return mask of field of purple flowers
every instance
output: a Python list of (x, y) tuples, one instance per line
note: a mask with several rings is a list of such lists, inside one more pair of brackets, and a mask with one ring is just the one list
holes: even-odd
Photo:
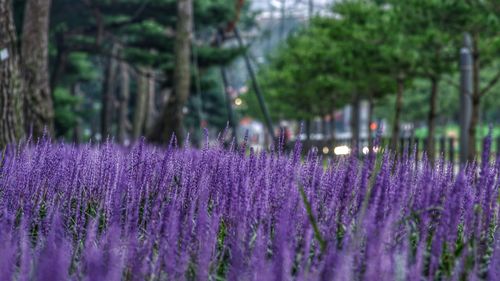
[(140, 143), (129, 149), (108, 143), (97, 146), (77, 146), (42, 141), (8, 148), (2, 154), (0, 167), (0, 280), (304, 280), (500, 280), (500, 242), (498, 238), (500, 161), (472, 163), (456, 174), (452, 165), (440, 160), (432, 165), (425, 160), (415, 161), (412, 155), (397, 157), (389, 153), (370, 155), (363, 160), (353, 157), (341, 158), (324, 165), (324, 160), (312, 150), (302, 161), (299, 143), (289, 155), (281, 151), (255, 153), (244, 146), (225, 148), (218, 143), (200, 149), (175, 147), (159, 148)]

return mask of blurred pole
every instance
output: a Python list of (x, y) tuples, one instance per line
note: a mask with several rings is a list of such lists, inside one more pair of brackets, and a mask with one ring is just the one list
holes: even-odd
[(467, 32), (464, 36), (463, 46), (460, 51), (460, 163), (463, 164), (467, 162), (469, 142), (475, 140), (470, 140), (468, 134), (471, 116), (471, 102), (473, 81), (472, 80), (472, 65), (473, 61), (471, 51), (471, 40), (470, 36)]
[(359, 93), (355, 92), (352, 94), (351, 107), (352, 108), (351, 115), (351, 130), (352, 134), (351, 143), (351, 147), (354, 152), (355, 153), (359, 153), (360, 141), (360, 98)]
[[(256, 76), (251, 64), (249, 56), (247, 52), (245, 52), (244, 57), (245, 62), (247, 70), (252, 82), (252, 86), (257, 96), (260, 107), (264, 116), (266, 125), (270, 135), (273, 141), (275, 140), (275, 136), (272, 123), (269, 112), (264, 100), (261, 90), (257, 81)], [(240, 35), (237, 26), (234, 29), (234, 34), (238, 42), (240, 48), (244, 48), (243, 42)]]
[(286, 5), (286, 0), (281, 0), (280, 19), (280, 20), (279, 39), (281, 40), (285, 38), (285, 25)]
[[(220, 68), (221, 75), (223, 84), (224, 92), (226, 99), (226, 106), (228, 121), (233, 133), (233, 139), (234, 137), (237, 143), (237, 125), (235, 121), (234, 113), (233, 111), (231, 98), (230, 94), (228, 90), (229, 85), (226, 70), (224, 65), (221, 65)], [(217, 44), (220, 49), (221, 49), (224, 38), (224, 32), (221, 28), (217, 35)]]
[(308, 0), (308, 21), (310, 21), (312, 19), (314, 11), (314, 4), (313, 0)]

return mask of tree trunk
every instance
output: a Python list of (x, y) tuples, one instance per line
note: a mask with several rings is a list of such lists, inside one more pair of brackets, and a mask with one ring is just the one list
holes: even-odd
[(174, 91), (163, 110), (162, 115), (154, 127), (150, 136), (151, 141), (163, 143), (167, 143), (173, 133), (176, 135), (179, 144), (181, 144), (184, 136), (183, 123), (183, 109), (189, 96), (190, 88), (190, 63), (191, 37), (193, 16), (192, 5), (192, 0), (177, 0), (177, 20), (175, 44), (175, 55), (174, 84)]
[(360, 98), (358, 93), (353, 93), (352, 95), (351, 108), (352, 106), (351, 117), (351, 122), (352, 140), (352, 144), (351, 142), (352, 150), (356, 152), (354, 153), (359, 153), (358, 147), (359, 149), (360, 133)]
[(137, 90), (136, 94), (134, 115), (133, 122), (133, 133), (132, 133), (134, 141), (143, 135), (146, 115), (147, 103), (147, 79), (144, 75), (138, 74), (137, 77), (138, 81), (137, 82)]
[(21, 50), (22, 72), (24, 80), (25, 94), (24, 109), (25, 107), (25, 121), (26, 131), (31, 133), (33, 138), (41, 137), (46, 129), (49, 135), (53, 135), (54, 125), (54, 112), (52, 98), (50, 90), (48, 70), (48, 37), (51, 0), (28, 0), (25, 5), (24, 21), (23, 26)]
[(332, 143), (334, 143), (336, 138), (336, 123), (335, 114), (335, 110), (332, 110), (331, 116), (332, 115), (330, 122), (330, 137), (332, 141)]
[(53, 66), (53, 69), (50, 76), (50, 93), (54, 93), (55, 90), (59, 81), (65, 70), (69, 54), (67, 50), (64, 48), (63, 43), (62, 35), (56, 35), (56, 54)]
[(400, 117), (402, 109), (402, 101), (404, 89), (404, 80), (402, 77), (398, 77), (397, 80), (397, 93), (395, 105), (395, 115), (393, 123), (392, 137), (391, 142), (391, 147), (394, 153), (395, 153), (399, 150), (397, 150), (398, 146), (398, 140), (400, 133), (399, 126), (400, 128)]
[(128, 65), (124, 62), (120, 62), (120, 90), (119, 99), (118, 122), (118, 132), (117, 137), (119, 143), (124, 144), (127, 138), (128, 111), (129, 98), (130, 92), (130, 83), (129, 70)]
[(147, 74), (148, 72), (147, 79), (147, 110), (146, 115), (145, 126), (146, 132), (149, 132), (154, 125), (154, 121), (157, 119), (158, 115), (156, 107), (156, 94), (155, 75), (153, 70), (152, 69), (148, 69)]
[(435, 134), (437, 110), (437, 102), (438, 92), (439, 80), (435, 77), (430, 78), (431, 86), (431, 90), (429, 103), (428, 126), (427, 152), (428, 159), (433, 163), (435, 156)]
[(472, 99), (472, 108), (470, 124), (469, 133), (469, 140), (468, 159), (469, 161), (473, 161), (476, 156), (476, 132), (480, 117), (480, 97), (473, 94)]
[(311, 140), (312, 123), (311, 119), (307, 119), (305, 122), (305, 126), (306, 142), (309, 146), (309, 144)]
[(367, 136), (368, 148), (370, 151), (372, 150), (373, 142), (372, 132), (371, 125), (373, 122), (373, 106), (374, 108), (373, 97), (374, 95), (371, 91), (368, 97), (368, 117)]
[(327, 140), (329, 136), (329, 129), (328, 122), (329, 124), (327, 117), (323, 116), (321, 118), (321, 124), (322, 130), (323, 140)]
[(22, 88), (23, 82), (20, 76), (18, 56), (16, 50), (16, 34), (12, 11), (12, 4), (10, 0), (0, 0), (0, 148), (10, 143), (15, 143), (24, 135), (22, 110), (23, 104)]
[[(80, 117), (77, 117), (76, 124), (73, 131), (73, 140), (76, 144), (81, 142), (83, 138), (82, 127), (82, 121)], [(81, 97), (80, 86), (80, 84), (81, 83), (77, 82), (72, 85), (71, 90), (72, 96), (79, 98)], [(81, 110), (80, 108), (80, 104), (77, 104), (74, 109), (77, 112)]]
[[(222, 81), (223, 90), (225, 99), (226, 109), (227, 115), (227, 119), (232, 130), (233, 138), (237, 139), (237, 125), (235, 121), (231, 98), (228, 89), (228, 81), (227, 72), (225, 66), (221, 64), (220, 66), (220, 70)], [(224, 29), (219, 29), (217, 36), (217, 44), (221, 49), (224, 39)], [(199, 122), (202, 122), (201, 117)]]
[(476, 153), (476, 132), (479, 119), (480, 95), (480, 58), (478, 46), (479, 42), (477, 41), (479, 40), (477, 32), (473, 34), (472, 39), (473, 48), (472, 52), (473, 60), (473, 83), (472, 104), (472, 108), (470, 124), (469, 131), (469, 137), (468, 160), (470, 161), (474, 160)]
[(114, 101), (114, 97), (116, 86), (117, 61), (114, 57), (118, 54), (118, 45), (114, 44), (111, 51), (112, 57), (109, 58), (107, 67), (103, 86), (101, 99), (102, 103), (101, 114), (101, 136), (104, 141), (110, 133), (111, 126)]

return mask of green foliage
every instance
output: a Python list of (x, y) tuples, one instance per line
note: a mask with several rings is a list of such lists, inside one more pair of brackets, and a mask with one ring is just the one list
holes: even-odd
[[(464, 31), (478, 37), (478, 49), (481, 61), (481, 87), (485, 88), (498, 72), (498, 56), (500, 52), (500, 7), (494, 0), (480, 1), (392, 0), (386, 1), (346, 0), (336, 2), (332, 7), (332, 15), (313, 18), (306, 26), (291, 36), (269, 59), (270, 63), (260, 70), (259, 79), (274, 118), (307, 119), (331, 113), (332, 109), (341, 107), (350, 102), (353, 93), (365, 98), (374, 98), (376, 107), (375, 116), (391, 120), (395, 103), (396, 79), (403, 79), (405, 86), (402, 121), (427, 121), (431, 88), (430, 79), (438, 80), (438, 122), (458, 121), (458, 57)], [(490, 122), (498, 120), (498, 87), (494, 86), (483, 103), (484, 118)], [(256, 101), (252, 94), (245, 99), (247, 112), (260, 118)]]
[[(50, 60), (53, 75), (58, 66), (61, 53), (70, 54), (65, 58), (65, 66), (61, 75), (55, 82), (56, 115), (59, 135), (65, 135), (69, 126), (74, 123), (75, 114), (71, 114), (69, 109), (74, 103), (68, 102), (69, 92), (75, 83), (81, 83), (85, 95), (84, 118), (86, 122), (96, 120), (94, 106), (88, 106), (100, 102), (105, 63), (111, 56), (112, 45), (117, 44), (121, 47), (115, 58), (121, 61), (125, 61), (130, 65), (133, 72), (145, 67), (164, 72), (160, 82), (163, 89), (172, 87), (174, 63), (174, 41), (177, 18), (177, 0), (120, 0), (116, 1), (102, 0), (84, 1), (62, 0), (53, 0), (52, 4), (50, 34)], [(218, 28), (225, 26), (235, 18), (235, 0), (197, 0), (193, 2), (194, 24), (194, 35), (192, 55), (193, 67), (197, 73), (203, 73), (201, 79), (202, 92), (210, 98), (203, 98), (203, 111), (212, 112), (219, 115), (209, 118), (209, 124), (218, 128), (226, 117), (225, 109), (218, 82), (219, 76), (205, 73), (213, 73), (209, 69), (215, 65), (226, 64), (247, 50), (234, 47), (220, 48), (215, 46), (214, 35)], [(22, 19), (22, 9), (16, 9), (16, 19)], [(190, 104), (196, 104), (198, 95), (192, 95)], [(22, 7), (25, 1), (15, 1), (16, 7)], [(196, 110), (192, 110), (189, 118), (196, 118)], [(243, 8), (241, 18), (248, 20)], [(192, 93), (197, 93), (196, 87), (192, 86)], [(130, 97), (134, 96), (134, 87)], [(90, 123), (83, 126), (88, 128)]]
[(212, 127), (218, 130), (222, 130), (227, 126), (228, 116), (226, 108), (226, 98), (224, 94), (223, 88), (220, 77), (219, 69), (215, 67), (212, 67), (200, 73), (199, 88), (200, 93), (196, 88), (197, 80), (198, 79), (195, 74), (193, 78), (194, 84), (191, 91), (196, 94), (192, 95), (188, 102), (188, 109), (190, 113), (186, 117), (184, 121), (186, 127), (195, 129), (194, 131), (199, 132), (198, 127), (201, 121), (200, 116)]
[[(328, 114), (335, 108), (340, 108), (349, 102), (351, 94), (355, 92), (366, 97), (370, 96), (379, 97), (393, 90), (393, 72), (398, 72), (394, 65), (397, 50), (384, 48), (382, 42), (386, 41), (388, 14), (381, 6), (365, 1), (345, 1), (333, 6), (334, 17), (314, 18), (307, 27), (300, 30), (289, 38), (285, 44), (274, 54), (269, 58), (270, 64), (260, 72), (259, 77), (272, 113), (274, 118), (305, 119), (311, 119), (316, 116)], [(246, 100), (250, 114), (260, 116), (255, 110), (255, 98), (250, 94)], [(399, 57), (409, 60), (406, 54)], [(404, 59), (399, 59), (403, 68)]]
[(80, 114), (79, 112), (75, 112), (74, 107), (78, 104), (82, 102), (80, 98), (74, 96), (65, 88), (56, 88), (53, 95), (54, 99), (55, 119), (55, 125), (59, 136), (64, 136), (68, 137), (71, 133), (71, 129), (75, 127), (77, 123), (77, 120)]

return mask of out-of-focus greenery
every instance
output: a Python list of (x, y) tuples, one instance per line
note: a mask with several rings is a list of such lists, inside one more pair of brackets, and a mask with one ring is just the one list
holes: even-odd
[[(438, 82), (437, 125), (458, 121), (459, 51), (462, 45), (463, 33), (467, 32), (478, 37), (478, 50), (481, 59), (480, 88), (485, 88), (500, 71), (499, 67), (500, 43), (500, 5), (495, 0), (479, 1), (444, 1), (424, 0), (386, 1), (350, 0), (334, 2), (331, 15), (315, 17), (303, 28), (294, 34), (274, 53), (270, 55), (270, 64), (263, 67), (259, 73), (259, 80), (274, 118), (307, 119), (331, 113), (333, 108), (339, 108), (350, 102), (354, 93), (364, 99), (373, 98), (376, 118), (393, 119), (397, 79), (404, 79), (404, 86), (402, 122), (425, 122), (428, 117), (431, 83), (432, 79)], [(494, 122), (500, 118), (498, 111), (500, 91), (498, 82), (482, 99), (482, 116), (486, 122)], [(247, 111), (255, 116), (261, 117), (254, 95), (247, 95), (245, 102)]]
[[(195, 93), (189, 101), (188, 104), (188, 109), (191, 114), (187, 114), (185, 122), (187, 128), (195, 128), (194, 132), (199, 132), (198, 128), (200, 120), (200, 117), (217, 130), (223, 130), (227, 124), (228, 116), (226, 108), (226, 98), (224, 95), (223, 87), (221, 82), (219, 68), (213, 67), (205, 70), (200, 76), (200, 80), (199, 81), (195, 74), (193, 79), (194, 83), (192, 92)], [(199, 82), (199, 89), (196, 89), (198, 84)]]
[(60, 132), (60, 136), (69, 137), (72, 133), (71, 129), (77, 125), (77, 120), (81, 113), (74, 110), (75, 106), (82, 102), (82, 98), (73, 96), (66, 88), (56, 88), (53, 94), (54, 99), (55, 117), (55, 122), (56, 130)]
[[(101, 0), (84, 1), (66, 0), (53, 0), (50, 16), (49, 39), (50, 72), (53, 91), (56, 120), (56, 136), (72, 137), (70, 128), (78, 117), (82, 118), (84, 128), (95, 131), (98, 127), (99, 111), (107, 64), (111, 58), (126, 62), (130, 67), (131, 72), (130, 111), (134, 111), (134, 105), (137, 73), (146, 68), (159, 73), (156, 85), (162, 90), (173, 88), (174, 42), (177, 17), (177, 0), (121, 0), (117, 1)], [(195, 102), (198, 91), (209, 93), (222, 90), (218, 83), (219, 77), (207, 70), (214, 66), (227, 64), (246, 50), (231, 46), (220, 47), (215, 44), (215, 35), (219, 28), (223, 28), (236, 18), (235, 0), (192, 0), (194, 17), (193, 28), (192, 67), (194, 74), (201, 76), (193, 78), (202, 81), (201, 90), (193, 86), (190, 104)], [(209, 126), (218, 128), (221, 123), (219, 119), (226, 118), (223, 106), (221, 110), (210, 110)], [(15, 24), (21, 27), (24, 11), (24, 0), (14, 1)], [(252, 16), (248, 13), (246, 4), (242, 9), (240, 17), (248, 26), (252, 21)], [(71, 97), (74, 84), (79, 84), (83, 98), (75, 99)], [(120, 50), (114, 55), (112, 51), (117, 44)], [(58, 69), (62, 64), (61, 73), (57, 75)], [(187, 127), (191, 121), (186, 119)]]

